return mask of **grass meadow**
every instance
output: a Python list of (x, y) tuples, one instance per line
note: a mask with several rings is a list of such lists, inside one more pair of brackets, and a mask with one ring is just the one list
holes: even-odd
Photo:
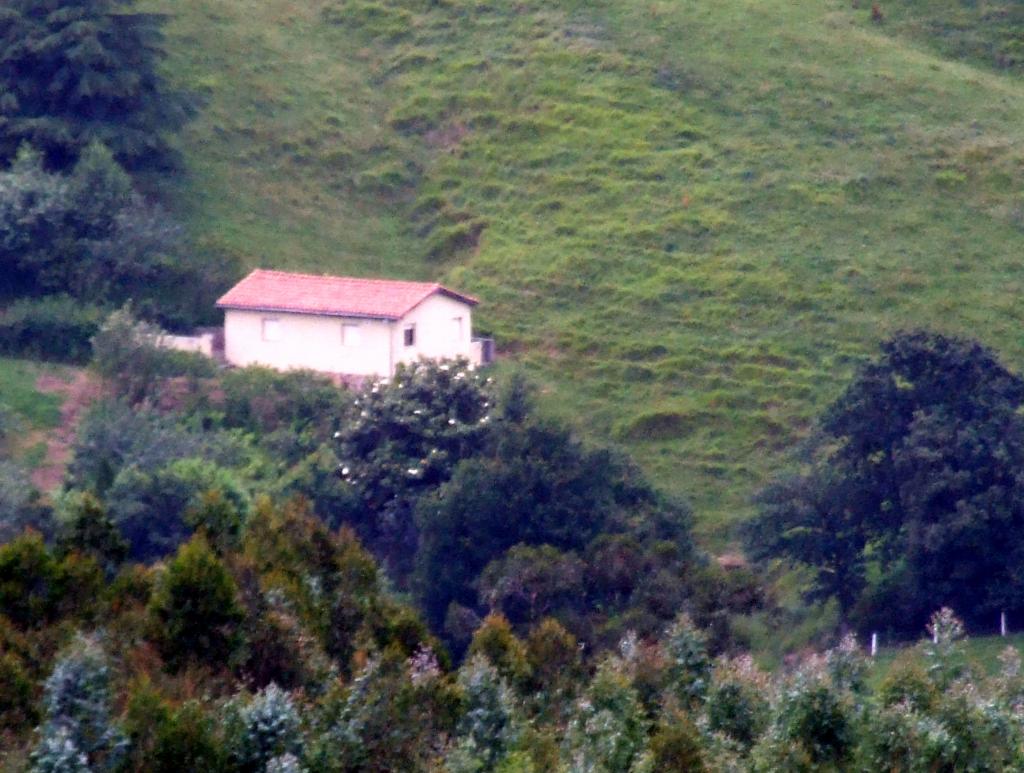
[(60, 393), (40, 390), (37, 381), (44, 376), (60, 381), (70, 381), (73, 377), (73, 369), (63, 366), (14, 358), (0, 357), (0, 417), (4, 425), (0, 434), (0, 459), (11, 458), (29, 470), (35, 470), (47, 462), (47, 435), (59, 425), (62, 419), (61, 410), (65, 397)]
[(504, 367), (525, 366), (540, 385), (548, 411), (573, 418), (590, 436), (624, 445), (663, 487), (692, 499), (705, 545), (725, 550), (760, 484), (787, 464), (788, 455), (882, 337), (898, 329), (923, 325), (983, 339), (1015, 367), (1024, 367), (1021, 294), (1024, 263), (1024, 86), (1013, 69), (993, 67), (974, 49), (948, 47), (937, 34), (959, 4), (934, 2), (936, 24), (924, 24), (926, 2), (887, 3), (883, 24), (846, 0), (587, 0), (145, 0), (149, 9), (167, 12), (168, 70), (177, 83), (199, 95), (204, 108), (182, 138), (187, 177), (168, 192), (206, 253), (238, 255), (246, 265), (443, 280), (483, 298), (476, 327), (496, 336)]
[(60, 420), (60, 407), (62, 401), (60, 395), (40, 392), (35, 385), (40, 374), (47, 373), (57, 375), (69, 370), (60, 366), (44, 364), (15, 358), (0, 357), (0, 403), (6, 407), (30, 430), (44, 430), (56, 427)]
[[(1024, 653), (1024, 634), (1014, 634), (1006, 637), (990, 636), (969, 638), (965, 643), (964, 650), (966, 661), (976, 673), (993, 676), (1001, 672), (1000, 656), (1007, 647), (1012, 647), (1020, 653)], [(872, 689), (877, 689), (883, 682), (894, 665), (902, 661), (912, 661), (918, 658), (925, 659), (921, 649), (925, 645), (919, 642), (918, 644), (893, 647), (880, 647), (877, 657), (871, 661), (867, 677), (868, 682)]]

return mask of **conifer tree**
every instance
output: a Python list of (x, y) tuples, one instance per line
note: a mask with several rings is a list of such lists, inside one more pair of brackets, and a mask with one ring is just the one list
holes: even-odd
[(85, 492), (78, 496), (72, 496), (68, 521), (61, 536), (60, 545), (65, 552), (78, 551), (87, 555), (91, 555), (103, 566), (110, 577), (114, 574), (119, 564), (127, 557), (128, 545), (113, 522), (109, 518), (102, 504), (95, 495), (89, 492)]
[(458, 675), (458, 682), (464, 693), (466, 710), (457, 727), (458, 743), (449, 760), (450, 768), (457, 771), (493, 770), (495, 766), (503, 757), (517, 736), (514, 696), (512, 692), (495, 667), (482, 655), (477, 654), (463, 666)]
[(191, 541), (182, 546), (161, 577), (150, 604), (149, 611), (155, 638), (165, 658), (174, 666), (182, 666), (193, 660), (211, 666), (226, 666), (241, 644), (240, 624), (244, 614), (239, 604), (237, 586), (228, 571), (201, 536), (195, 536)]
[(185, 99), (169, 90), (157, 68), (162, 55), (161, 16), (130, 11), (132, 0), (7, 0), (0, 9), (0, 165), (12, 159), (22, 143), (28, 142), (42, 151), (50, 168), (63, 169), (73, 166), (81, 150), (94, 139), (107, 145), (126, 169), (167, 166), (172, 158), (167, 134), (184, 124), (188, 112)]
[(271, 684), (253, 698), (251, 702), (238, 710), (237, 716), (229, 719), (228, 736), (234, 746), (233, 757), (242, 771), (264, 771), (273, 760), (284, 770), (288, 770), (287, 764), (281, 758), (287, 755), (293, 758), (301, 749), (300, 719), (295, 705), (290, 695), (275, 684)]

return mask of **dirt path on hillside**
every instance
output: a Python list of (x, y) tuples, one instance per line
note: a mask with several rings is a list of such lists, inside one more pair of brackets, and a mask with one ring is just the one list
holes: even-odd
[(90, 404), (101, 396), (102, 388), (98, 379), (86, 370), (76, 370), (73, 379), (69, 382), (50, 374), (39, 375), (35, 385), (39, 392), (62, 395), (61, 417), (59, 425), (45, 433), (43, 439), (46, 444), (46, 454), (43, 463), (30, 473), (33, 484), (44, 493), (56, 489), (62, 482), (81, 415)]

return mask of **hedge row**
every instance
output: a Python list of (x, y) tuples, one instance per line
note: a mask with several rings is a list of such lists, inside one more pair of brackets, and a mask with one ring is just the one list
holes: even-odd
[(82, 303), (65, 294), (17, 300), (0, 313), (0, 354), (81, 364), (87, 363), (91, 355), (91, 339), (99, 329), (108, 312), (99, 306)]

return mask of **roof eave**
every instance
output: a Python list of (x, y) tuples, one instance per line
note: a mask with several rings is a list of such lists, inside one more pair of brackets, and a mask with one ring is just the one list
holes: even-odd
[(404, 310), (397, 319), (401, 319), (405, 317), (422, 304), (435, 295), (441, 294), (474, 307), (480, 303), (476, 298), (458, 293), (440, 285), (436, 285)]
[(404, 314), (400, 316), (342, 311), (331, 311), (264, 306), (245, 305), (217, 302), (214, 307), (225, 310), (251, 311), (255, 312), (296, 314), (345, 318), (354, 318), (385, 321), (398, 321)]
[(480, 302), (476, 297), (464, 294), (454, 291), (440, 285), (437, 291), (454, 299), (460, 301), (472, 306), (477, 306)]

